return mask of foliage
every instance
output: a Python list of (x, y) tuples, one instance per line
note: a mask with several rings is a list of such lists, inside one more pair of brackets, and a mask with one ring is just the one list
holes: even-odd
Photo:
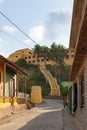
[[(50, 94), (50, 88), (49, 84), (46, 84), (46, 81), (44, 77), (41, 73), (38, 66), (29, 64), (26, 63), (28, 62), (26, 62), (22, 59), (21, 59), (17, 61), (16, 64), (23, 68), (24, 69), (25, 69), (28, 75), (27, 79), (26, 92), (26, 93), (30, 94), (31, 92), (31, 87), (34, 85), (40, 85), (42, 88), (42, 95), (46, 96)], [(24, 91), (25, 80), (23, 76), (21, 75), (20, 75), (19, 90), (20, 92), (24, 92), (25, 90)]]
[[(48, 58), (55, 61), (55, 64), (53, 66), (49, 65), (46, 65), (48, 70), (50, 71), (53, 76), (57, 79), (59, 85), (61, 81), (68, 81), (69, 79), (69, 75), (71, 66), (69, 66), (64, 63), (64, 59), (65, 57), (68, 58), (68, 54), (66, 50), (63, 45), (57, 45), (54, 41), (50, 47), (49, 49), (47, 46), (40, 46), (39, 44), (35, 45), (35, 46), (33, 50), (33, 51), (37, 53), (37, 54), (38, 59), (40, 57), (44, 57), (44, 59)], [(50, 91), (50, 89), (49, 84), (47, 84), (45, 79), (43, 75), (41, 73), (38, 66), (26, 64), (28, 63), (23, 59), (21, 59), (17, 61), (16, 64), (25, 69), (26, 69), (26, 70), (28, 74), (27, 82), (27, 86), (26, 89), (27, 93), (30, 93), (31, 89), (32, 86), (35, 85), (40, 85), (42, 87), (42, 91), (43, 95), (49, 95)], [(20, 86), (20, 91), (23, 91), (24, 90), (23, 86), (24, 81), (23, 77), (20, 77), (21, 82)], [(67, 88), (65, 88), (61, 87), (61, 90), (62, 94), (67, 92)], [(47, 61), (45, 60), (44, 60), (45, 62)]]
[(54, 42), (51, 46), (49, 53), (50, 60), (51, 59), (52, 59), (56, 61), (56, 63), (60, 64), (58, 65), (64, 64), (64, 57), (68, 57), (67, 51), (66, 50), (62, 45), (58, 45)]
[(57, 66), (56, 64), (52, 66), (51, 65), (47, 65), (47, 68), (51, 73), (57, 80), (58, 83), (64, 81), (69, 81), (69, 77), (70, 71), (71, 66), (67, 65), (65, 65)]
[(23, 68), (27, 68), (28, 66), (27, 62), (22, 58), (21, 58), (15, 62), (15, 64)]
[[(63, 65), (59, 66), (60, 68), (59, 67), (60, 71), (60, 81), (69, 81), (69, 78), (71, 66), (69, 65)], [(59, 75), (58, 74), (58, 76), (59, 76)]]
[(44, 58), (47, 57), (49, 50), (50, 49), (46, 46), (41, 46), (38, 44), (36, 44), (33, 50), (34, 50), (34, 53), (35, 51), (38, 55), (38, 57), (42, 57), (43, 55)]
[(64, 81), (60, 83), (60, 87), (61, 95), (63, 96), (67, 96), (68, 95), (68, 91), (69, 89), (73, 84), (73, 82), (70, 82)]
[(47, 58), (49, 54), (48, 55), (49, 51), (49, 48), (46, 46), (41, 46), (38, 44), (36, 44), (33, 50), (35, 50), (33, 51), (37, 53), (37, 57), (39, 58), (40, 57), (44, 57), (45, 60), (44, 61), (46, 65), (46, 58)]
[(37, 53), (38, 57), (42, 57), (42, 55), (45, 59), (47, 57), (52, 60), (56, 61), (56, 63), (60, 64), (58, 65), (64, 64), (64, 59), (65, 57), (68, 58), (68, 54), (66, 50), (62, 45), (57, 45), (54, 41), (54, 44), (53, 42), (50, 48), (49, 48), (46, 46), (40, 46), (39, 44), (35, 45), (35, 46), (33, 50)]
[(38, 66), (30, 66), (28, 71), (29, 77), (27, 84), (27, 89), (26, 89), (29, 94), (31, 91), (31, 87), (34, 85), (40, 85), (42, 88), (42, 95), (49, 95), (50, 91), (50, 87), (49, 84), (46, 84), (46, 81), (44, 77), (40, 71)]
[(68, 94), (68, 86), (64, 87), (60, 87), (61, 95), (63, 96), (67, 96)]
[(68, 58), (68, 54), (64, 46), (60, 45), (61, 44), (57, 45), (54, 41), (50, 47), (51, 48), (49, 48), (45, 46), (40, 46), (39, 44), (35, 45), (34, 51), (37, 52), (38, 56), (38, 57), (43, 56), (44, 58), (48, 57), (50, 59), (55, 61), (57, 63), (52, 66), (48, 66), (50, 67), (47, 66), (47, 67), (54, 77), (56, 78), (58, 82), (63, 81), (68, 81), (69, 79), (69, 75), (71, 66), (66, 65), (64, 61), (64, 58)]

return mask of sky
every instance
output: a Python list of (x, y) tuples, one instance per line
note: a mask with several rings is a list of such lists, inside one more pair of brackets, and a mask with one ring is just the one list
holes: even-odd
[[(71, 26), (72, 12), (73, 4), (73, 0), (0, 0), (0, 12), (1, 12), (7, 17), (23, 31), (32, 39), (37, 43), (41, 45), (41, 46), (45, 46), (43, 45), (50, 47), (53, 42), (57, 43), (55, 44), (60, 44), (67, 48), (69, 47), (70, 32)], [(36, 44), (32, 41), (22, 33), (2, 15), (0, 13), (0, 54), (6, 57), (10, 56), (9, 55), (17, 50), (23, 49), (26, 48), (33, 49), (35, 45)]]

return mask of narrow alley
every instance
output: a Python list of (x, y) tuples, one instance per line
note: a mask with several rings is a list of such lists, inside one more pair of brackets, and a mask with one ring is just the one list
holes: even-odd
[(63, 108), (62, 101), (57, 99), (53, 100), (49, 99), (44, 99), (42, 104), (36, 105), (35, 108), (34, 108), (30, 110), (25, 110), (19, 113), (14, 114), (1, 120), (0, 121), (0, 130), (79, 130), (76, 125), (74, 120), (70, 113), (68, 113), (67, 109), (61, 109)]

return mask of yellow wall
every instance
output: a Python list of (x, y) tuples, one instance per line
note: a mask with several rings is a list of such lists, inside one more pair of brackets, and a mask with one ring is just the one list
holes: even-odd
[(72, 65), (73, 61), (73, 58), (67, 58), (69, 59), (64, 58), (64, 62), (68, 65)]
[(72, 48), (71, 50), (67, 49), (67, 50), (69, 57), (68, 58), (64, 58), (65, 63), (68, 65), (72, 65), (74, 56), (74, 50)]
[(55, 62), (47, 59), (46, 62), (45, 62), (43, 57), (37, 59), (37, 54), (32, 51), (28, 49), (21, 49), (23, 50), (19, 50), (15, 52), (10, 55), (9, 55), (8, 59), (13, 62), (14, 62), (21, 58), (25, 59), (27, 63), (38, 65), (36, 64), (46, 64), (44, 63), (48, 64), (52, 64), (52, 66)]
[[(19, 50), (15, 52), (10, 55), (9, 55), (8, 59), (13, 62), (14, 62), (21, 58), (25, 59), (27, 63), (31, 64), (35, 64), (35, 65), (39, 64), (44, 65), (46, 63), (46, 64), (50, 65), (54, 65), (56, 63), (54, 61), (50, 60), (47, 59), (46, 62), (45, 61), (43, 57), (37, 59), (37, 54), (32, 51), (28, 49), (22, 49), (20, 50)], [(72, 58), (73, 53), (73, 50), (68, 50), (67, 48), (68, 55), (69, 53), (69, 58), (68, 59), (64, 58), (64, 60), (67, 65), (72, 65), (73, 57)]]

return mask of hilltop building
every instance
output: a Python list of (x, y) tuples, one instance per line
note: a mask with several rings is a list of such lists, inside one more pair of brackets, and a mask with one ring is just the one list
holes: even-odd
[[(22, 49), (15, 52), (10, 55), (9, 55), (8, 59), (13, 62), (15, 62), (21, 58), (25, 59), (27, 63), (36, 65), (41, 64), (43, 65), (45, 62), (45, 61), (44, 57), (40, 57), (38, 58), (36, 53), (31, 50), (27, 48), (26, 49)], [(47, 58), (46, 59), (46, 64), (52, 64), (52, 66), (55, 62)]]
[(67, 52), (69, 56), (68, 58), (64, 58), (64, 62), (68, 65), (72, 65), (73, 61), (74, 53), (74, 49), (67, 49)]
[[(18, 60), (22, 58), (26, 60), (27, 63), (36, 65), (40, 64), (41, 65), (47, 64), (48, 65), (52, 65), (56, 64), (55, 61), (51, 60), (48, 58), (45, 59), (44, 57), (37, 57), (37, 54), (31, 50), (27, 48), (26, 49), (22, 49), (15, 52), (10, 55), (9, 54), (8, 60), (13, 61), (11, 62), (16, 62)], [(74, 54), (73, 50), (69, 50), (67, 49), (69, 56), (70, 57), (66, 59), (66, 57), (64, 60), (67, 65), (71, 65), (73, 60), (73, 56)]]

